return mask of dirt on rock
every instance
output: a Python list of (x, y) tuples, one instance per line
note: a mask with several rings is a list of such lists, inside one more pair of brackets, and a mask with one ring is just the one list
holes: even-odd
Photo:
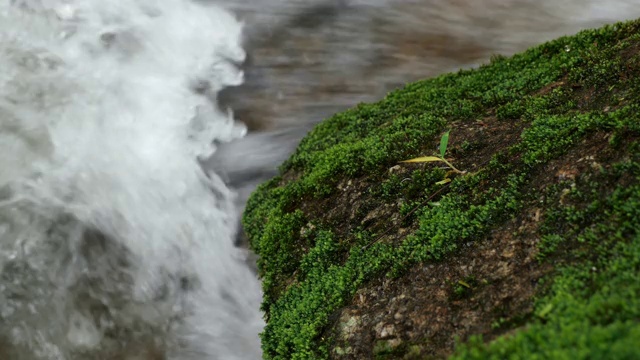
[[(525, 323), (533, 314), (534, 298), (545, 289), (538, 281), (553, 271), (554, 264), (538, 259), (539, 229), (545, 217), (545, 198), (541, 196), (528, 199), (517, 218), (508, 218), (480, 241), (470, 241), (456, 252), (439, 261), (418, 264), (398, 278), (381, 277), (358, 290), (349, 304), (333, 314), (321, 338), (332, 339), (330, 356), (334, 359), (406, 359), (445, 358), (452, 353), (457, 342), (466, 342), (470, 336), (482, 335), (485, 341), (512, 331)], [(373, 198), (367, 191), (377, 179), (365, 177), (340, 182), (337, 194), (318, 202), (302, 202), (302, 208), (305, 213), (320, 214), (323, 222), (337, 225), (332, 229), (339, 235), (346, 235), (358, 228), (382, 234), (375, 240), (399, 243), (417, 228), (416, 222), (405, 223), (406, 217), (400, 217), (398, 204)], [(456, 132), (450, 141), (451, 161), (461, 169), (471, 172), (484, 166), (494, 154), (504, 152), (518, 141), (528, 122), (500, 121), (491, 113), (485, 118), (476, 122), (455, 123)], [(563, 157), (551, 161), (534, 173), (529, 183), (533, 194), (543, 194), (547, 187), (558, 183), (570, 190), (580, 176), (590, 176), (625, 156), (624, 149), (613, 149), (610, 145), (611, 133), (597, 132), (586, 137), (581, 144), (569, 150)], [(402, 164), (390, 168), (388, 172), (403, 176), (421, 166), (436, 166), (431, 164)], [(597, 93), (578, 92), (579, 99), (588, 109), (597, 106)], [(561, 80), (540, 91), (547, 92), (559, 87), (572, 85)], [(473, 152), (465, 151), (462, 144), (473, 144)], [(442, 194), (436, 193), (427, 201), (436, 201)], [(425, 149), (435, 149), (438, 144), (428, 144)], [(557, 201), (566, 205), (562, 194)], [(557, 263), (571, 260), (557, 258)], [(610, 184), (603, 184), (603, 188), (611, 188)], [(585, 204), (570, 204), (579, 207)]]
[[(349, 359), (361, 359), (402, 354), (404, 358), (444, 357), (450, 353), (458, 337), (462, 342), (472, 334), (487, 334), (488, 338), (500, 335), (502, 324), (523, 321), (520, 317), (531, 312), (532, 298), (536, 291), (538, 280), (550, 271), (550, 265), (541, 265), (536, 259), (536, 238), (531, 232), (517, 236), (512, 235), (522, 221), (534, 222), (535, 212), (529, 220), (511, 221), (498, 231), (493, 232), (488, 240), (477, 243), (471, 243), (455, 256), (438, 263), (417, 265), (398, 280), (381, 279), (358, 291), (351, 305), (343, 309), (337, 317), (332, 334), (337, 339), (332, 358)], [(357, 324), (346, 329), (344, 325), (350, 322)]]

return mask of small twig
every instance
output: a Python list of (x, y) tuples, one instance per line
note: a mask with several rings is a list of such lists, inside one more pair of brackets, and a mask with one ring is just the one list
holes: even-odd
[[(431, 195), (425, 200), (418, 205), (402, 218), (400, 220), (400, 224), (410, 216), (414, 213), (426, 203), (431, 200), (440, 193), (446, 188), (450, 186), (450, 183), (445, 185)], [(366, 250), (367, 248), (381, 240), (387, 233), (394, 229), (398, 227), (398, 225), (389, 228), (381, 234), (372, 242), (362, 247), (361, 250)]]

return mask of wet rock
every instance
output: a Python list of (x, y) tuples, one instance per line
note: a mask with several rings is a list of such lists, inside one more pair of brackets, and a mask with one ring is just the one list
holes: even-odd
[(339, 328), (340, 336), (342, 340), (349, 340), (356, 333), (359, 328), (361, 324), (361, 317), (356, 315), (351, 315), (348, 313), (344, 313), (340, 319)]

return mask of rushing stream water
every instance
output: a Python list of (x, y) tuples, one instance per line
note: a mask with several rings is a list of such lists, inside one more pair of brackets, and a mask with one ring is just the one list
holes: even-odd
[(240, 42), (241, 26), (230, 14), (212, 6), (203, 6), (182, 0), (87, 0), (0, 3), (0, 187), (0, 359), (113, 359), (162, 358), (179, 359), (259, 359), (259, 334), (262, 324), (259, 281), (245, 263), (243, 250), (233, 247), (237, 218), (233, 203), (234, 196), (217, 175), (203, 173), (196, 158), (210, 155), (213, 141), (227, 141), (242, 136), (245, 130), (210, 102), (220, 88), (240, 83), (243, 74), (235, 66), (246, 58)]
[[(260, 284), (248, 262), (249, 252), (234, 245), (240, 210), (249, 191), (275, 169), (310, 127), (325, 116), (361, 101), (373, 101), (404, 82), (479, 63), (495, 53), (510, 54), (550, 38), (614, 20), (640, 16), (640, 1), (587, 1), (419, 0), (315, 1), (289, 0), (200, 0), (6, 0), (0, 3), (0, 359), (34, 360), (73, 359), (260, 359), (259, 333), (264, 325), (260, 310)], [(243, 82), (241, 66), (247, 71), (247, 84), (221, 93), (226, 108), (216, 106), (219, 91)], [(212, 4), (225, 6), (245, 20), (245, 29), (232, 14)], [(232, 107), (249, 128), (234, 120), (226, 105)]]

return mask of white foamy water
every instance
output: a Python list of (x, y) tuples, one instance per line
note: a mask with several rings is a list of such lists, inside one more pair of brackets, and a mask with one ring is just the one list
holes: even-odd
[(259, 282), (245, 264), (245, 252), (233, 246), (237, 220), (233, 195), (216, 174), (203, 172), (197, 160), (215, 150), (211, 143), (242, 137), (245, 130), (212, 104), (217, 90), (242, 82), (242, 73), (234, 66), (246, 56), (240, 45), (241, 26), (232, 15), (218, 8), (181, 0), (30, 0), (0, 1), (0, 359), (255, 359), (260, 357), (259, 337), (263, 324), (259, 306), (261, 297)]

